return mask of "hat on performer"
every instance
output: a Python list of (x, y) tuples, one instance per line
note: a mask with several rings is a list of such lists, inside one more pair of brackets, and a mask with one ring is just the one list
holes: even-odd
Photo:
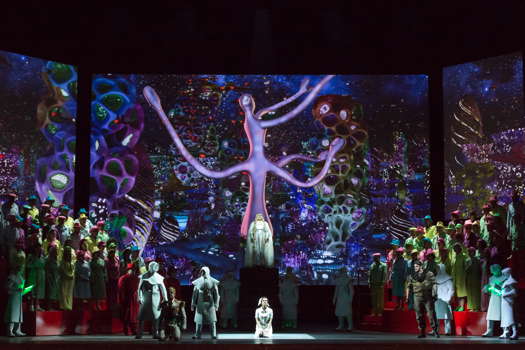
[(397, 249), (396, 252), (400, 253), (404, 253), (404, 248), (401, 247)]
[(380, 257), (381, 255), (381, 253), (376, 253), (372, 254), (373, 257), (377, 257), (375, 256)]
[(426, 220), (432, 220), (431, 216), (429, 215), (427, 215), (423, 218)]
[(439, 221), (436, 223), (436, 227), (444, 227), (444, 223), (441, 221)]
[(392, 245), (399, 246), (400, 246), (400, 242), (399, 239), (396, 239), (392, 240), (390, 244)]
[(87, 214), (87, 212), (85, 208), (81, 208), (78, 213), (79, 214)]

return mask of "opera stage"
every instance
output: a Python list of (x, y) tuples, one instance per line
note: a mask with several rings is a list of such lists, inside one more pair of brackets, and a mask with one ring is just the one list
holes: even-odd
[(182, 341), (178, 343), (168, 342), (160, 342), (147, 336), (140, 340), (135, 340), (132, 336), (96, 335), (68, 336), (49, 336), (14, 338), (0, 337), (0, 348), (4, 350), (59, 350), (63, 349), (72, 350), (91, 349), (95, 346), (97, 350), (133, 350), (175, 346), (179, 349), (211, 348), (216, 349), (246, 349), (252, 346), (255, 350), (274, 346), (283, 349), (361, 349), (365, 346), (369, 349), (399, 349), (408, 347), (429, 350), (445, 346), (449, 349), (471, 349), (494, 348), (499, 345), (516, 348), (525, 346), (525, 338), (517, 341), (503, 340), (496, 338), (466, 337), (449, 337), (417, 339), (414, 335), (357, 331), (351, 333), (298, 331), (286, 333), (275, 333), (273, 339), (255, 339), (253, 333), (225, 332), (219, 334), (219, 339), (213, 341), (206, 332), (202, 340), (191, 340), (191, 333), (186, 332)]

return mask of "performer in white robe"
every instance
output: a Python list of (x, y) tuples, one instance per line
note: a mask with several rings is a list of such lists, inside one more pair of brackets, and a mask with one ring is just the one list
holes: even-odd
[(245, 256), (245, 267), (261, 266), (268, 267), (273, 267), (274, 263), (274, 258), (273, 235), (269, 225), (264, 219), (262, 214), (257, 214), (254, 221), (250, 224), (246, 241)]
[(494, 331), (494, 327), (495, 321), (501, 321), (501, 308), (502, 300), (501, 302), (502, 286), (505, 278), (502, 274), (500, 265), (496, 264), (490, 266), (490, 270), (492, 275), (489, 279), (489, 283), (483, 287), (483, 292), (490, 293), (490, 298), (488, 310), (486, 315), (487, 325), (487, 331), (481, 336), (485, 337), (489, 337), (493, 336)]
[(272, 323), (273, 317), (273, 310), (269, 307), (268, 297), (261, 297), (258, 303), (258, 308), (256, 309), (255, 316), (256, 326), (255, 337), (266, 338), (272, 337), (273, 333)]
[(435, 306), (436, 316), (437, 320), (444, 320), (445, 328), (445, 334), (448, 336), (452, 334), (452, 322), (453, 316), (452, 309), (450, 305), (450, 301), (454, 295), (454, 286), (452, 278), (446, 271), (446, 268), (444, 264), (439, 264), (439, 271), (436, 277), (437, 293), (437, 299), (435, 302)]
[(501, 306), (501, 327), (504, 331), (500, 338), (509, 338), (513, 340), (517, 340), (518, 336), (517, 323), (514, 317), (514, 311), (515, 299), (518, 293), (517, 290), (517, 281), (512, 277), (510, 268), (507, 268), (502, 271), (502, 276), (504, 277), (504, 281), (502, 285)]
[(347, 330), (351, 332), (353, 328), (352, 311), (352, 304), (354, 293), (354, 289), (352, 281), (350, 277), (348, 276), (346, 266), (340, 269), (338, 277), (335, 280), (335, 284), (336, 286), (333, 298), (333, 302), (336, 306), (335, 311), (335, 315), (337, 316), (339, 324), (336, 330), (343, 330), (344, 326), (344, 319), (346, 318), (348, 326)]
[(154, 261), (149, 263), (148, 270), (145, 274), (141, 275), (138, 288), (139, 313), (138, 314), (138, 327), (136, 337), (137, 339), (141, 339), (145, 320), (148, 320), (152, 322), (152, 333), (154, 339), (160, 339), (159, 324), (161, 313), (161, 300), (166, 301), (168, 300), (167, 293), (164, 283), (164, 277), (157, 272), (159, 269), (159, 264)]
[(229, 271), (221, 282), (219, 286), (219, 290), (220, 298), (222, 306), (220, 310), (221, 326), (225, 329), (228, 325), (228, 321), (231, 321), (233, 328), (238, 328), (237, 319), (237, 306), (239, 299), (239, 292), (240, 282), (235, 279), (233, 273)]
[(288, 267), (284, 278), (281, 282), (279, 286), (279, 298), (282, 308), (282, 312), (283, 328), (291, 327), (292, 328), (297, 328), (297, 307), (299, 299), (299, 294), (297, 282), (297, 277), (293, 274), (292, 269)]
[(194, 320), (196, 327), (195, 333), (192, 339), (201, 339), (202, 329), (203, 324), (209, 324), (210, 326), (211, 334), (213, 339), (217, 339), (216, 325), (217, 319), (216, 312), (219, 307), (220, 296), (218, 289), (219, 281), (211, 277), (209, 268), (205, 266), (200, 269), (201, 277), (192, 282), (193, 286), (193, 292), (192, 297), (191, 310), (195, 312)]
[(11, 337), (18, 336), (25, 336), (21, 329), (23, 320), (22, 299), (23, 289), (25, 281), (24, 282), (22, 267), (18, 265), (12, 266), (12, 272), (8, 277), (6, 286), (8, 297), (4, 320), (7, 326), (7, 336)]

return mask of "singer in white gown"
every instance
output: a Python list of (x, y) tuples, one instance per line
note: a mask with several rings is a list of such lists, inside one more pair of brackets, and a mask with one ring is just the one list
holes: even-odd
[(245, 255), (245, 267), (261, 266), (266, 267), (273, 267), (274, 263), (274, 258), (273, 235), (269, 225), (264, 219), (262, 214), (257, 214), (254, 221), (250, 224), (247, 237)]

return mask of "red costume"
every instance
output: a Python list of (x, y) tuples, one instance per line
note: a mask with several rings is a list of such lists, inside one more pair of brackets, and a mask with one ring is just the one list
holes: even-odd
[(129, 328), (134, 334), (136, 331), (137, 318), (139, 307), (138, 296), (137, 291), (138, 293), (139, 277), (134, 273), (127, 273), (119, 278), (118, 282), (119, 294), (119, 303), (121, 307), (121, 316), (124, 327), (124, 332), (127, 336), (129, 333)]
[(108, 278), (107, 283), (107, 299), (109, 308), (113, 309), (117, 304), (118, 300), (119, 286), (119, 278), (120, 272), (119, 270), (120, 266), (118, 256), (111, 256), (111, 254), (106, 262), (107, 278)]

